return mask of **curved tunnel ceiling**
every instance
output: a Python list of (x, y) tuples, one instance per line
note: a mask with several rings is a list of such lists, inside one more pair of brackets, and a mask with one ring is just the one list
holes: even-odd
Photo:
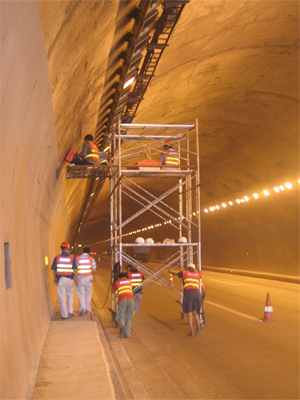
[[(197, 117), (199, 122), (201, 162), (201, 200), (202, 208), (263, 189), (268, 185), (275, 185), (290, 180), (297, 181), (299, 172), (299, 3), (295, 1), (207, 1), (191, 0), (184, 8), (174, 31), (156, 69), (155, 74), (139, 106), (134, 123), (180, 124), (194, 124)], [(58, 173), (65, 174), (64, 157), (70, 147), (80, 149), (84, 136), (89, 133), (97, 137), (97, 127), (100, 105), (105, 103), (103, 95), (115, 64), (110, 64), (112, 49), (118, 53), (123, 46), (121, 38), (132, 31), (132, 13), (139, 5), (139, 1), (119, 2), (112, 1), (66, 2), (41, 1), (39, 5), (46, 50), (48, 56), (56, 133), (62, 168)], [(78, 238), (90, 243), (109, 237), (109, 221), (108, 182), (103, 187)], [(72, 223), (72, 236), (76, 236), (78, 223), (88, 191), (89, 182), (80, 179), (65, 180), (65, 195)], [(297, 201), (287, 210), (284, 204), (273, 212), (272, 218), (292, 218), (297, 212)], [(268, 216), (257, 212), (253, 217), (262, 223)], [(229, 223), (240, 223), (232, 217)], [(157, 185), (158, 192), (163, 188)], [(218, 224), (225, 222), (213, 220)]]

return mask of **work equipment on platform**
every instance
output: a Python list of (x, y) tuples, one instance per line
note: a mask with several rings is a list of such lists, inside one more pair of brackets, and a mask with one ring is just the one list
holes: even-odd
[(67, 156), (65, 157), (65, 161), (69, 162), (70, 163), (72, 162), (74, 158), (77, 154), (77, 151), (71, 148), (68, 152)]
[[(126, 264), (130, 264), (142, 272), (146, 278), (142, 284), (143, 292), (157, 282), (167, 289), (179, 296), (181, 305), (183, 298), (183, 290), (170, 282), (168, 278), (170, 268), (184, 269), (185, 265), (194, 262), (201, 272), (200, 197), (200, 150), (197, 120), (195, 125), (126, 124), (119, 123), (110, 140), (110, 153), (113, 157), (110, 161), (110, 187), (111, 267), (113, 273), (113, 267), (116, 262), (120, 262), (124, 271)], [(165, 260), (158, 262), (154, 265), (150, 262), (145, 263), (133, 257), (131, 249), (138, 246), (146, 247), (150, 249), (159, 248), (162, 252), (167, 248)], [(164, 150), (164, 141), (171, 141), (179, 157), (179, 165), (175, 167), (159, 166), (157, 159)], [(155, 228), (167, 225), (170, 236), (176, 238), (163, 243), (155, 242)], [(151, 230), (151, 236), (154, 240), (141, 243), (135, 243), (135, 238), (139, 242), (142, 232), (142, 225), (145, 220), (152, 221), (146, 230)], [(132, 204), (129, 210), (124, 210), (122, 201), (125, 197), (130, 199)], [(162, 182), (161, 188), (164, 192), (157, 196), (157, 185)], [(115, 298), (112, 294), (112, 310), (116, 310)], [(196, 151), (190, 151), (190, 143), (192, 139)], [(147, 161), (141, 162), (141, 153)], [(131, 232), (133, 221), (135, 231)]]
[(105, 178), (108, 176), (110, 169), (108, 165), (102, 165), (98, 164), (92, 165), (79, 165), (69, 164), (67, 167), (66, 177), (67, 179), (76, 178), (96, 178), (101, 177)]

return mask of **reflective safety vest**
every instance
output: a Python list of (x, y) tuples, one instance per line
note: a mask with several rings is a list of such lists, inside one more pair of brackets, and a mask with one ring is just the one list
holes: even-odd
[(143, 280), (143, 274), (141, 272), (137, 272), (127, 271), (127, 274), (129, 278), (131, 281), (132, 288), (134, 288), (142, 284)]
[(99, 151), (96, 145), (92, 142), (88, 141), (88, 142), (90, 145), (92, 153), (88, 154), (83, 158), (87, 159), (90, 159), (96, 162), (99, 162)]
[(195, 272), (186, 271), (182, 271), (183, 283), (184, 288), (185, 290), (196, 289), (200, 290), (200, 273), (195, 271)]
[(167, 149), (165, 152), (166, 156), (165, 160), (164, 165), (171, 166), (178, 166), (179, 164), (179, 155), (177, 151), (172, 149)]
[(58, 276), (71, 276), (73, 273), (73, 263), (74, 255), (65, 256), (57, 255), (56, 258), (57, 267), (56, 274)]
[(78, 270), (78, 276), (87, 276), (92, 275), (92, 257), (85, 258), (77, 257), (76, 260), (77, 260)]
[(133, 298), (132, 287), (130, 279), (124, 278), (122, 278), (115, 282), (116, 288), (116, 292), (118, 299), (118, 301), (120, 301), (126, 298)]

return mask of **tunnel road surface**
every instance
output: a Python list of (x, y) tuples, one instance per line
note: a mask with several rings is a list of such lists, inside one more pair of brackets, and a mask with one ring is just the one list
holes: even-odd
[[(179, 298), (159, 284), (154, 284), (144, 292), (140, 313), (133, 318), (132, 337), (128, 339), (119, 339), (117, 329), (106, 306), (111, 307), (111, 297), (109, 289), (110, 270), (108, 260), (99, 263), (94, 282), (94, 300), (107, 339), (116, 364), (126, 397), (134, 399), (299, 399), (299, 284), (204, 271), (202, 275), (207, 291), (204, 307), (206, 318), (206, 323), (199, 336), (187, 337), (189, 330), (186, 318), (181, 321)], [(270, 322), (259, 322), (263, 318), (267, 292), (270, 293), (274, 320)], [(174, 276), (174, 284), (179, 286), (179, 279)], [(104, 309), (103, 307), (107, 293), (108, 299)]]

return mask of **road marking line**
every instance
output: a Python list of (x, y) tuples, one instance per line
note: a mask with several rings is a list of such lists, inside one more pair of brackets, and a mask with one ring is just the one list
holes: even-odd
[(249, 319), (255, 321), (259, 321), (259, 319), (251, 316), (234, 310), (220, 305), (209, 301), (207, 301), (205, 299), (204, 304), (209, 304), (217, 307), (227, 311), (238, 315)]
[(240, 284), (238, 284), (227, 282), (222, 280), (210, 279), (212, 281), (221, 282), (222, 283), (231, 285), (236, 286), (240, 286)]

